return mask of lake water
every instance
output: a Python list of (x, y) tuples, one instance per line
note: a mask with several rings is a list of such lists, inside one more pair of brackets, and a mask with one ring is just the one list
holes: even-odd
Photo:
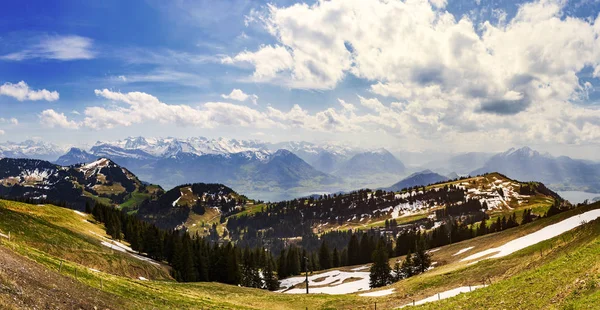
[(593, 193), (581, 191), (557, 191), (558, 194), (563, 198), (569, 201), (574, 204), (581, 203), (587, 199), (591, 202), (594, 198), (599, 197), (600, 197), (600, 193)]

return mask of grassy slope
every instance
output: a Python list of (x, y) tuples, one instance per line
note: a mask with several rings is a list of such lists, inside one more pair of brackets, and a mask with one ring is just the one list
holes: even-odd
[(39, 206), (9, 201), (0, 200), (0, 231), (6, 234), (10, 231), (12, 239), (16, 244), (20, 244), (43, 251), (49, 255), (81, 264), (89, 268), (106, 271), (119, 275), (137, 278), (141, 276), (151, 279), (170, 279), (168, 268), (164, 266), (156, 266), (137, 259), (127, 254), (112, 250), (100, 244), (100, 236), (106, 236), (103, 226), (90, 223), (90, 217), (80, 215), (71, 210), (50, 205)]
[[(395, 287), (394, 295), (373, 298), (367, 298), (354, 295), (337, 296), (319, 295), (288, 295), (213, 283), (186, 284), (169, 281), (141, 281), (118, 275), (88, 270), (88, 261), (105, 259), (102, 251), (89, 251), (84, 262), (75, 258), (67, 258), (63, 264), (62, 275), (58, 274), (61, 259), (57, 257), (69, 253), (68, 249), (53, 250), (52, 240), (44, 236), (49, 234), (61, 240), (79, 244), (92, 243), (79, 226), (86, 225), (80, 216), (69, 210), (49, 206), (41, 207), (0, 201), (0, 230), (5, 233), (7, 229), (17, 233), (15, 241), (10, 243), (1, 240), (2, 250), (18, 253), (24, 261), (28, 258), (42, 265), (51, 277), (67, 277), (85, 285), (87, 291), (106, 294), (111, 302), (124, 309), (147, 308), (165, 309), (169, 308), (282, 309), (370, 309), (376, 301), (379, 309), (390, 309), (458, 286), (479, 284), (483, 278), (490, 278), (493, 283), (490, 287), (443, 301), (421, 306), (426, 308), (461, 309), (486, 308), (514, 308), (519, 309), (572, 307), (577, 308), (595, 305), (600, 299), (598, 288), (600, 263), (596, 261), (600, 254), (600, 226), (598, 222), (588, 224), (573, 231), (500, 259), (486, 260), (470, 266), (458, 261), (463, 257), (503, 243), (585, 210), (575, 210), (513, 229), (447, 246), (433, 253), (433, 260), (438, 262), (438, 267), (425, 274), (402, 281), (385, 288)], [(10, 291), (11, 285), (8, 290), (0, 290), (0, 306), (19, 295)], [(468, 246), (476, 246), (473, 250), (459, 256), (451, 255)], [(133, 259), (124, 258), (122, 264), (136, 264)], [(585, 208), (600, 208), (600, 203)]]

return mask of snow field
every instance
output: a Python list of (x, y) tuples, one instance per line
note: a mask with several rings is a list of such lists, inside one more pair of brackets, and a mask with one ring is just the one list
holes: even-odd
[[(574, 216), (552, 225), (547, 226), (535, 232), (508, 242), (501, 246), (496, 248), (492, 248), (469, 256), (460, 261), (467, 261), (479, 259), (485, 257), (484, 259), (491, 258), (496, 258), (503, 257), (530, 246), (555, 237), (560, 235), (583, 224), (596, 219), (600, 216), (600, 209), (597, 209)], [(487, 257), (489, 255), (495, 253), (495, 255)]]
[[(362, 272), (358, 271), (352, 272), (348, 272), (336, 270), (310, 276), (309, 277), (309, 293), (321, 293), (334, 295), (341, 294), (347, 294), (362, 291), (367, 291), (370, 289), (369, 284), (369, 272)], [(277, 292), (281, 292), (289, 294), (302, 294), (306, 293), (305, 288), (288, 289), (294, 286), (302, 283), (306, 280), (304, 276), (299, 276), (295, 277), (289, 278), (282, 280), (280, 285), (283, 289)], [(358, 279), (350, 282), (342, 283), (351, 278), (356, 278)]]

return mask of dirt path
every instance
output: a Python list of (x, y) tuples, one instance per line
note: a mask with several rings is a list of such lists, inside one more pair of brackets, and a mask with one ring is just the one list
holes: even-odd
[(0, 308), (5, 309), (120, 309), (124, 307), (125, 301), (113, 295), (85, 285), (69, 277), (61, 275), (15, 253), (0, 244)]

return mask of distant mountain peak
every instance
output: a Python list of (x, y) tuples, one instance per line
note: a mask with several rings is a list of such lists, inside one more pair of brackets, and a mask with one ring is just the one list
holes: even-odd
[(540, 153), (527, 146), (523, 146), (525, 147), (517, 148), (511, 148), (507, 151), (502, 154), (505, 156), (516, 156), (531, 157), (540, 156)]

